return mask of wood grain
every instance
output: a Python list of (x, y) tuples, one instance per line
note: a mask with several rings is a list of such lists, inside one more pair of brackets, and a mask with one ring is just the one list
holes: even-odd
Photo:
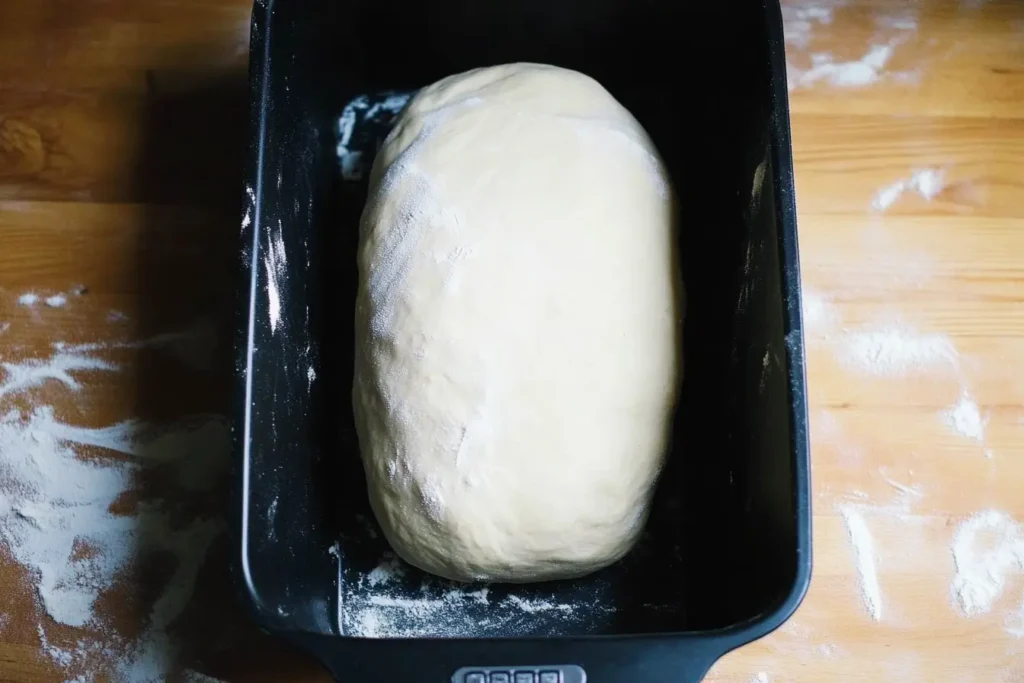
[[(950, 601), (955, 569), (949, 545), (961, 520), (982, 509), (999, 509), (1024, 522), (1024, 236), (1024, 6), (1012, 0), (981, 2), (874, 0), (794, 0), (785, 3), (802, 267), (807, 297), (828, 314), (807, 332), (813, 451), (815, 572), (810, 593), (796, 616), (775, 634), (726, 656), (707, 676), (711, 682), (786, 681), (919, 681), (960, 683), (1024, 681), (1024, 640), (1007, 633), (1007, 623), (1024, 600), (1024, 572), (1012, 573), (990, 612), (965, 618)], [(0, 323), (0, 356), (6, 361), (45, 354), (52, 343), (136, 340), (197, 325), (211, 325), (225, 352), (223, 321), (232, 304), (230, 270), (240, 197), (249, 13), (248, 0), (8, 0), (0, 4)], [(249, 629), (232, 604), (223, 571), (227, 549), (219, 546), (208, 561), (196, 603), (183, 620), (190, 665), (225, 681), (326, 681), (316, 665)], [(169, 368), (144, 348), (116, 351), (124, 372), (91, 380), (76, 401), (59, 404), (62, 417), (98, 426), (134, 416), (156, 419), (227, 409), (231, 378), (221, 371)], [(25, 570), (0, 557), (0, 682), (45, 683), (65, 678), (40, 648), (39, 609)], [(954, 361), (886, 376), (850, 357), (854, 334), (895, 327), (948, 340)], [(864, 605), (843, 510), (859, 511), (874, 540), (882, 602), (880, 620), (872, 620)], [(858, 61), (879, 45), (890, 51), (885, 63), (856, 87), (804, 76), (823, 55), (836, 63)], [(967, 391), (987, 421), (981, 442), (956, 434), (941, 417)], [(888, 208), (873, 207), (879, 192), (926, 167), (942, 174), (940, 190), (931, 198), (906, 190)], [(17, 306), (22, 292), (68, 292), (80, 284), (88, 290), (59, 309)], [(64, 642), (75, 633), (49, 627), (50, 642)]]

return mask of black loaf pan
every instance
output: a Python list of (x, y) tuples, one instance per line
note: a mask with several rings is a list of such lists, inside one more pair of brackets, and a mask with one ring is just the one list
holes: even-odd
[[(250, 59), (252, 135), (245, 186), (236, 425), (238, 574), (246, 602), (260, 625), (311, 652), (340, 680), (355, 683), (549, 683), (687, 683), (699, 680), (717, 657), (776, 628), (795, 610), (808, 586), (811, 565), (808, 450), (795, 214), (781, 15), (777, 0), (704, 3), (643, 0), (304, 0), (265, 0), (254, 6)], [(681, 202), (680, 245), (688, 297), (684, 386), (677, 414), (675, 441), (642, 542), (622, 562), (581, 580), (528, 585), (461, 586), (427, 576), (391, 558), (368, 506), (350, 406), (357, 222), (366, 194), (365, 172), (394, 115), (410, 92), (444, 76), (478, 66), (516, 61), (545, 62), (576, 69), (599, 79), (645, 126), (667, 163)]]

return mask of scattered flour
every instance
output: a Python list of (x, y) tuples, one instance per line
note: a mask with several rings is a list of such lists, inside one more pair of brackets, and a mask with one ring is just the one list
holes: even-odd
[(1006, 620), (1004, 626), (1005, 632), (1015, 638), (1024, 638), (1024, 600), (1021, 604)]
[(773, 356), (770, 350), (766, 350), (762, 360), (762, 369), (760, 374), (759, 391), (763, 393), (766, 387), (767, 381), (770, 375), (772, 366), (774, 362)]
[(276, 332), (281, 320), (281, 291), (283, 282), (287, 275), (287, 258), (283, 238), (283, 226), (279, 220), (278, 229), (269, 235), (267, 253), (264, 259), (264, 265), (267, 281), (268, 303), (268, 310), (272, 334)]
[(943, 188), (943, 171), (940, 169), (924, 169), (915, 172), (908, 181), (909, 188), (913, 190), (926, 199), (931, 200), (941, 192)]
[(871, 204), (871, 208), (875, 211), (884, 211), (897, 201), (905, 192), (910, 191), (914, 192), (926, 200), (930, 201), (941, 192), (944, 186), (943, 181), (944, 172), (937, 168), (925, 168), (914, 172), (910, 177), (898, 180), (880, 189), (876, 194)]
[(983, 443), (987, 419), (983, 417), (976, 402), (967, 391), (963, 391), (955, 405), (940, 413), (943, 422), (955, 433), (964, 438)]
[(849, 367), (868, 374), (893, 377), (906, 376), (947, 368), (958, 369), (958, 353), (947, 335), (932, 333), (920, 333), (907, 326), (896, 325), (855, 331), (844, 335), (838, 353), (839, 359)]
[[(20, 306), (32, 307), (41, 302), (51, 308), (59, 308), (64, 307), (67, 302), (67, 296), (60, 293), (48, 296), (42, 296), (33, 292), (26, 292), (18, 297), (17, 302)], [(79, 287), (72, 292), (77, 294)], [(81, 292), (84, 293), (85, 289), (81, 287)]]
[(753, 676), (750, 683), (770, 683), (770, 678), (767, 673), (762, 671)]
[(900, 483), (882, 473), (882, 477), (886, 483), (900, 493), (909, 496), (920, 498), (922, 494), (919, 488)]
[(853, 61), (839, 62), (829, 53), (815, 53), (811, 55), (811, 65), (809, 69), (802, 71), (793, 70), (794, 81), (790, 85), (791, 89), (809, 87), (822, 81), (837, 87), (863, 87), (879, 82), (885, 66), (893, 54), (894, 48), (892, 44), (872, 45), (860, 59)]
[[(885, 79), (903, 83), (917, 82), (920, 78), (920, 70), (894, 72), (886, 69), (897, 45), (907, 40), (918, 28), (917, 8), (911, 5), (898, 7), (895, 13), (873, 12), (875, 27), (872, 37), (873, 43), (864, 47), (865, 51), (857, 60), (843, 59), (830, 52), (817, 51), (808, 53), (812, 49), (816, 31), (822, 27), (835, 25), (833, 32), (841, 30), (844, 22), (835, 20), (836, 10), (847, 4), (844, 0), (825, 0), (812, 3), (798, 1), (783, 3), (782, 9), (787, 50), (787, 69), (789, 86), (791, 90), (823, 83), (836, 87), (858, 88), (868, 86)], [(790, 58), (796, 56), (811, 60), (809, 66), (798, 66)]]
[[(911, 14), (903, 14), (901, 15), (884, 15), (877, 17), (876, 23), (883, 27), (900, 31), (916, 31), (918, 27), (918, 21), (917, 17)], [(907, 8), (912, 10), (914, 8)]]
[[(755, 215), (760, 206), (764, 182), (768, 161), (767, 157), (758, 164), (755, 170), (752, 181), (751, 197), (749, 207), (750, 214)], [(658, 185), (662, 187), (661, 193), (663, 196), (667, 195), (667, 184), (658, 171), (656, 166), (653, 162), (648, 164), (650, 171)]]
[(802, 291), (803, 328), (806, 336), (811, 340), (817, 340), (828, 339), (841, 323), (840, 312), (826, 293), (803, 286)]
[(866, 524), (863, 515), (852, 505), (839, 505), (838, 509), (844, 521), (854, 552), (862, 599), (869, 614), (874, 621), (880, 621), (882, 614), (882, 597), (878, 578), (877, 565), (877, 557), (874, 546), (874, 540)]
[(540, 612), (548, 612), (556, 610), (568, 614), (573, 613), (576, 609), (574, 605), (554, 603), (546, 600), (535, 600), (531, 601), (525, 600), (516, 596), (510, 596), (505, 599), (508, 603), (526, 613), (532, 614)]
[[(963, 614), (970, 617), (990, 612), (997, 598), (1003, 593), (1009, 575), (1024, 573), (1024, 534), (1020, 525), (1006, 513), (994, 510), (983, 510), (969, 517), (960, 523), (954, 535), (951, 549), (956, 572), (951, 585), (951, 596), (954, 606)], [(1007, 628), (1012, 632), (1016, 627), (1016, 614), (1008, 621)]]
[(241, 231), (244, 232), (252, 223), (252, 213), (256, 203), (256, 196), (252, 187), (246, 184), (245, 189), (247, 197), (247, 203), (244, 215), (241, 222)]
[[(216, 328), (212, 320), (201, 320), (187, 329), (179, 332), (165, 333), (137, 341), (120, 341), (96, 343), (68, 344), (61, 342), (54, 342), (51, 347), (60, 354), (79, 359), (75, 362), (96, 363), (105, 363), (110, 366), (94, 369), (115, 369), (113, 365), (95, 358), (91, 355), (100, 351), (153, 349), (165, 352), (185, 364), (201, 370), (210, 369), (216, 348), (217, 342)], [(67, 385), (73, 389), (78, 385)], [(29, 361), (30, 365), (39, 362)], [(73, 368), (78, 370), (91, 368)], [(53, 364), (52, 358), (49, 365)]]
[(546, 613), (568, 621), (592, 615), (593, 605), (587, 605), (585, 610), (578, 610), (579, 605), (536, 598), (529, 599), (511, 595), (501, 598), (494, 597), (486, 586), (472, 591), (461, 587), (435, 588), (424, 587), (411, 593), (402, 584), (409, 576), (405, 564), (389, 552), (380, 561), (377, 567), (362, 578), (359, 587), (344, 597), (343, 630), (347, 636), (374, 638), (436, 637), (440, 634), (451, 637), (477, 634), (481, 626), (494, 628), (515, 627), (536, 614)]
[[(471, 593), (457, 587), (439, 594), (413, 598), (393, 596), (385, 590), (355, 601), (346, 601), (346, 610), (344, 616), (344, 631), (348, 636), (374, 638), (436, 637), (441, 632), (447, 637), (472, 635), (478, 632), (480, 626), (491, 626), (516, 623), (531, 615), (539, 613), (555, 613), (566, 619), (572, 619), (580, 616), (576, 605), (559, 603), (546, 600), (529, 600), (511, 595), (497, 602), (490, 599), (486, 588)], [(486, 623), (482, 623), (477, 613), (468, 611), (466, 606), (476, 606)]]
[(838, 361), (849, 368), (865, 374), (881, 377), (900, 377), (946, 371), (959, 372), (959, 354), (948, 335), (936, 333), (922, 333), (901, 322), (878, 322), (852, 329), (843, 326), (840, 310), (826, 293), (805, 287), (802, 292), (803, 318), (804, 333), (809, 342), (827, 343)]
[(816, 409), (811, 414), (810, 419), (812, 438), (815, 443), (828, 447), (837, 466), (847, 470), (860, 470), (864, 465), (865, 456), (862, 449), (852, 440), (848, 438), (841, 426), (840, 422), (832, 412), (824, 409)]
[(34, 359), (16, 363), (0, 363), (4, 373), (3, 381), (0, 385), (0, 399), (9, 394), (19, 393), (41, 385), (46, 382), (52, 380), (59, 382), (69, 389), (76, 391), (81, 389), (81, 384), (69, 373), (89, 371), (113, 370), (117, 367), (110, 362), (79, 353), (71, 352), (58, 352), (46, 360)]
[(812, 6), (796, 6), (790, 3), (784, 3), (782, 7), (783, 20), (784, 24), (785, 41), (787, 45), (799, 49), (806, 48), (812, 38), (815, 27), (819, 25), (827, 25), (832, 22), (833, 14), (833, 7), (816, 5)]
[[(797, 0), (783, 3), (782, 8), (786, 45), (799, 51), (808, 47), (814, 35), (816, 28), (833, 24), (836, 11), (849, 4), (844, 0)], [(883, 14), (882, 11), (890, 11), (897, 7), (879, 8), (873, 12), (876, 27), (891, 35), (914, 31), (918, 28), (918, 20), (915, 14), (917, 7), (911, 6), (899, 7), (895, 14)]]
[[(45, 358), (3, 363), (0, 422), (0, 543), (9, 555), (32, 573), (35, 591), (47, 617), (57, 623), (80, 630), (81, 636), (71, 648), (49, 643), (45, 619), (37, 624), (42, 651), (76, 680), (92, 681), (97, 673), (119, 683), (163, 682), (173, 668), (178, 649), (167, 630), (187, 606), (208, 548), (225, 527), (221, 518), (180, 517), (174, 499), (145, 497), (145, 475), (151, 473), (195, 502), (197, 493), (208, 493), (225, 471), (230, 450), (228, 422), (220, 417), (199, 417), (163, 427), (131, 420), (99, 428), (81, 427), (57, 420), (52, 406), (10, 401), (14, 398), (30, 399), (29, 390), (49, 382), (74, 393), (81, 389), (81, 373), (116, 370), (116, 365), (67, 347)], [(99, 606), (99, 598), (115, 588), (141, 557), (163, 557), (170, 576), (149, 608), (141, 636), (131, 641), (120, 636)], [(140, 497), (130, 511), (114, 512), (126, 494)]]
[(381, 559), (381, 563), (364, 578), (368, 587), (375, 587), (379, 585), (387, 584), (393, 581), (401, 579), (405, 576), (405, 568), (403, 563), (395, 556), (390, 554)]
[(366, 148), (372, 145), (379, 145), (379, 140), (359, 140), (358, 132), (362, 124), (370, 124), (388, 122), (405, 106), (411, 96), (403, 93), (389, 93), (376, 98), (365, 95), (358, 96), (345, 106), (337, 124), (337, 133), (338, 139), (336, 152), (343, 179), (348, 180), (360, 180), (365, 176), (373, 159), (371, 155), (366, 155)]

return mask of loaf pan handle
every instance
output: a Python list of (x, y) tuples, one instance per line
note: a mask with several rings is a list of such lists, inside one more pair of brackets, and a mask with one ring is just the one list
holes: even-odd
[[(476, 683), (477, 679), (465, 680), (467, 672), (486, 672), (495, 667), (505, 670), (556, 670), (563, 665), (582, 668), (586, 683), (699, 683), (711, 665), (725, 650), (713, 639), (702, 637), (650, 637), (570, 639), (566, 638), (485, 640), (409, 639), (396, 640), (343, 638), (335, 636), (303, 634), (291, 638), (299, 647), (313, 654), (339, 683)], [(566, 677), (564, 683), (574, 683)]]

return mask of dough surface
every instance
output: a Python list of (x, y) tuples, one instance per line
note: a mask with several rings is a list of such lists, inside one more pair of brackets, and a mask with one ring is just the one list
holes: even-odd
[(675, 198), (663, 165), (642, 126), (597, 81), (573, 71), (537, 64), (511, 64), (454, 75), (419, 92), (407, 105), (374, 162), (359, 232), (354, 411), (372, 508), (390, 544), (403, 559), (429, 572), (460, 581), (528, 582), (581, 576), (613, 563), (630, 549), (644, 525), (654, 484), (668, 448), (674, 404), (681, 375), (682, 288), (675, 243)]

